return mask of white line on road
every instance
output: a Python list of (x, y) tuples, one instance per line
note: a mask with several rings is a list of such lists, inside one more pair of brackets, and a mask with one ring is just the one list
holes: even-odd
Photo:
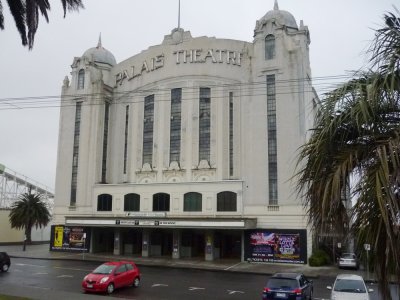
[(45, 290), (49, 290), (52, 288), (45, 287), (31, 286), (31, 285), (28, 287), (32, 288)]
[(244, 294), (244, 292), (242, 291), (228, 290), (227, 290), (229, 294), (233, 294), (238, 293)]
[(169, 286), (166, 284), (153, 284), (152, 287), (159, 287), (160, 286), (165, 287)]
[(73, 276), (71, 275), (60, 275), (56, 277), (60, 278), (73, 278)]
[(229, 270), (229, 269), (234, 267), (242, 263), (240, 262), (236, 264), (228, 267), (228, 268), (223, 269), (225, 270)]
[(66, 270), (81, 271), (85, 271), (90, 272), (94, 269), (87, 269), (75, 268), (59, 267), (54, 267), (54, 269), (61, 269)]
[(49, 273), (45, 272), (36, 272), (38, 273), (33, 273), (33, 275), (46, 275)]
[(203, 290), (206, 288), (196, 287), (189, 287), (189, 289), (188, 287), (189, 291), (198, 290)]
[(39, 267), (43, 268), (47, 266), (38, 265), (28, 264), (18, 263), (14, 264), (16, 265), (23, 266), (30, 266)]

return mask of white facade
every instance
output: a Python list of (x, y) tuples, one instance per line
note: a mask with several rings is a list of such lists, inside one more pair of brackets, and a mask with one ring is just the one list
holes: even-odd
[[(60, 118), (59, 141), (54, 216), (54, 224), (100, 228), (105, 227), (114, 229), (114, 253), (122, 253), (124, 246), (121, 231), (132, 227), (141, 230), (143, 246), (142, 255), (150, 256), (152, 252), (147, 250), (147, 239), (156, 224), (172, 230), (173, 240), (173, 257), (179, 258), (184, 251), (181, 241), (181, 228), (204, 229), (205, 246), (212, 244), (215, 230), (238, 230), (241, 234), (241, 259), (245, 258), (246, 230), (306, 230), (306, 238), (301, 245), (311, 254), (311, 233), (307, 226), (306, 213), (295, 191), (295, 181), (291, 180), (294, 174), (298, 148), (306, 142), (308, 129), (312, 127), (313, 113), (318, 99), (312, 87), (309, 54), (310, 37), (308, 29), (301, 21), (299, 27), (291, 14), (278, 8), (276, 3), (274, 8), (256, 23), (253, 43), (210, 37), (192, 37), (190, 32), (179, 28), (166, 35), (160, 45), (155, 45), (117, 64), (111, 53), (102, 47), (101, 43), (73, 60), (71, 77), (64, 80)], [(180, 125), (179, 132), (178, 161), (171, 161), (171, 93), (171, 89), (180, 89)], [(201, 193), (201, 210), (188, 211), (184, 207), (185, 193)], [(230, 192), (236, 203), (235, 210), (218, 207), (217, 193)], [(140, 195), (140, 210), (130, 211), (124, 207), (124, 196), (131, 193)], [(169, 195), (169, 208), (154, 211), (154, 196), (157, 192)], [(112, 209), (98, 210), (99, 195), (112, 195)], [(209, 105), (204, 112), (200, 107), (200, 91), (203, 87), (209, 90)], [(153, 117), (145, 119), (145, 97), (154, 97)], [(146, 122), (153, 122), (150, 134), (151, 149), (144, 150), (144, 130), (149, 134)], [(205, 251), (205, 259), (213, 259), (221, 256), (215, 252), (220, 247), (214, 244), (212, 253)], [(200, 143), (205, 151), (207, 159), (200, 159)], [(200, 124), (206, 114), (210, 126)], [(108, 118), (106, 111), (106, 101), (109, 108)], [(73, 182), (74, 173), (78, 179)], [(92, 243), (95, 235), (92, 230)]]

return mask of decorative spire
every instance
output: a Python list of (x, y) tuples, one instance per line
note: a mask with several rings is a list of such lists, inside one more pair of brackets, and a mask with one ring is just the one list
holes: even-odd
[(179, 0), (178, 7), (178, 29), (180, 29), (180, 0)]
[(102, 48), (101, 35), (101, 34), (100, 32), (98, 43), (97, 48)]
[(278, 2), (279, 1), (275, 0), (274, 5), (274, 10), (279, 10)]

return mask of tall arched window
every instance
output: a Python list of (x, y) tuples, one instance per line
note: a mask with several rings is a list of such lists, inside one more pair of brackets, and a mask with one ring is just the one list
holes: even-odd
[(124, 196), (124, 211), (139, 211), (140, 209), (140, 195), (133, 193), (129, 193)]
[(202, 211), (202, 196), (200, 193), (194, 192), (190, 192), (185, 194), (184, 195), (184, 211)]
[(143, 130), (143, 165), (146, 163), (152, 165), (153, 147), (154, 122), (154, 95), (150, 95), (144, 98), (144, 118), (143, 123), (144, 121)]
[(275, 58), (275, 38), (274, 36), (270, 34), (271, 35), (267, 35), (265, 39), (265, 58), (266, 60), (270, 60)]
[(225, 191), (217, 194), (217, 211), (237, 211), (237, 194), (233, 192)]
[(82, 68), (80, 71), (79, 69), (78, 76), (78, 84), (77, 89), (83, 89), (84, 87), (85, 76), (85, 72)]
[(170, 209), (170, 195), (165, 193), (158, 193), (153, 195), (153, 211), (169, 211)]
[(203, 160), (210, 161), (210, 149), (211, 117), (211, 89), (206, 87), (200, 87), (199, 112), (199, 161)]
[(97, 199), (97, 211), (112, 211), (112, 196), (109, 194), (100, 194)]

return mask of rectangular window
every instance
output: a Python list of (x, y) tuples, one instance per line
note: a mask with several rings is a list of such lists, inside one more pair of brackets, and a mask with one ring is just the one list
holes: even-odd
[(199, 161), (203, 160), (210, 161), (210, 122), (211, 118), (210, 117), (211, 113), (210, 96), (210, 88), (200, 88), (199, 111)]
[(123, 173), (126, 174), (127, 170), (127, 165), (128, 141), (128, 135), (129, 117), (129, 105), (126, 106), (125, 115), (125, 128), (124, 145), (124, 158)]
[(102, 163), (101, 183), (106, 183), (107, 163), (107, 156), (108, 140), (108, 136), (109, 116), (109, 108), (110, 104), (106, 101), (105, 104), (104, 119), (104, 123), (103, 142), (103, 146)]
[(180, 162), (181, 140), (181, 112), (182, 88), (176, 88), (171, 90), (171, 103), (170, 138), (170, 162), (177, 161), (175, 162)]
[(266, 82), (267, 80), (267, 121), (268, 143), (268, 158), (269, 190), (269, 205), (278, 205), (278, 192), (277, 188), (278, 184), (277, 167), (277, 135), (276, 112), (276, 96), (275, 75), (267, 75)]
[(147, 163), (152, 165), (153, 143), (154, 118), (154, 95), (150, 95), (144, 98), (144, 118), (143, 123), (144, 121), (143, 130), (143, 164)]
[(79, 146), (80, 130), (81, 116), (82, 102), (77, 102), (76, 105), (75, 121), (74, 132), (73, 153), (72, 160), (72, 164), (71, 187), (71, 191), (70, 206), (75, 206), (76, 204), (77, 181), (78, 171)]
[(229, 92), (229, 175), (232, 176), (233, 176), (233, 161), (234, 163), (233, 156), (233, 117), (234, 113), (233, 96), (233, 92)]

